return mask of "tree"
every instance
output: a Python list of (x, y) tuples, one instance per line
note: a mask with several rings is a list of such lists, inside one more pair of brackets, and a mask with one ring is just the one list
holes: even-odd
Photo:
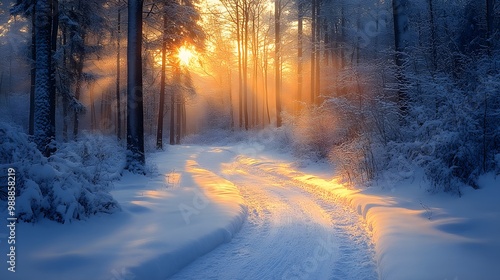
[[(166, 72), (167, 52), (167, 11), (166, 13), (167, 6), (164, 7), (165, 10), (163, 14), (163, 31), (161, 59), (162, 59), (161, 64), (161, 70), (160, 93), (159, 110), (158, 117), (157, 130), (156, 149), (163, 149), (163, 124), (165, 101)], [(173, 111), (173, 108), (170, 109)]]
[(117, 23), (117, 45), (116, 68), (117, 73), (116, 80), (116, 101), (117, 107), (116, 112), (117, 138), (121, 140), (122, 134), (122, 124), (121, 101), (121, 79), (120, 75), (121, 57), (121, 12), (122, 8), (120, 0), (118, 0)]
[(407, 113), (407, 104), (408, 100), (407, 91), (407, 82), (404, 74), (405, 54), (408, 42), (406, 37), (408, 30), (408, 18), (406, 13), (407, 5), (407, 0), (393, 0), (392, 3), (394, 26), (395, 59), (395, 63), (397, 68), (396, 73), (396, 79), (398, 83), (398, 101), (400, 112), (404, 117)]
[(304, 9), (304, 5), (303, 0), (299, 0), (297, 1), (298, 9), (298, 21), (297, 42), (298, 50), (297, 57), (298, 55), (297, 68), (297, 100), (302, 100), (303, 76), (303, 29)]
[(278, 128), (282, 125), (281, 108), (281, 32), (280, 28), (281, 14), (281, 0), (275, 0), (274, 4), (275, 12), (275, 55), (274, 59), (275, 69), (275, 84), (276, 106), (276, 118), (277, 122), (276, 124)]
[(143, 167), (145, 163), (144, 146), (143, 102), (142, 64), (142, 14), (143, 0), (129, 0), (128, 9), (128, 21), (127, 64), (127, 148), (129, 152), (127, 156), (128, 169), (134, 171), (143, 172)]
[(54, 0), (41, 0), (36, 2), (36, 17), (35, 34), (36, 44), (35, 48), (36, 52), (36, 67), (34, 103), (35, 107), (34, 114), (34, 139), (38, 148), (45, 156), (49, 156), (54, 150), (50, 147), (51, 141), (55, 140), (55, 87), (53, 78), (54, 74), (53, 60), (52, 59), (53, 42), (54, 6)]
[(488, 52), (491, 56), (491, 53), (493, 46), (494, 23), (494, 14), (495, 0), (486, 0), (486, 14), (487, 32), (487, 36), (486, 41), (487, 39)]
[[(204, 46), (205, 34), (202, 28), (199, 24), (200, 16), (192, 1), (187, 0), (183, 1), (166, 0), (159, 4), (154, 4), (151, 8), (146, 21), (150, 30), (161, 30), (161, 33), (148, 42), (151, 46), (159, 47), (161, 51), (161, 59), (159, 104), (157, 120), (156, 145), (157, 149), (163, 149), (163, 124), (165, 101), (167, 82), (167, 66), (170, 65), (170, 69), (175, 69), (179, 68), (179, 62), (178, 53), (180, 48), (184, 46), (191, 46), (202, 50)], [(183, 98), (176, 90), (171, 90), (171, 104), (170, 108), (171, 122), (175, 117), (175, 112), (179, 107), (174, 104)], [(175, 144), (175, 136), (176, 130), (175, 126), (170, 125), (170, 144)], [(171, 74), (174, 76), (173, 83), (179, 83), (175, 77), (177, 72)], [(176, 115), (183, 116), (183, 110)], [(162, 23), (161, 26), (157, 26), (158, 21)]]

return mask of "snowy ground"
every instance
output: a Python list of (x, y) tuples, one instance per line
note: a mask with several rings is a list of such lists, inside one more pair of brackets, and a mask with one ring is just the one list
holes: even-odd
[[(170, 146), (167, 151), (150, 155), (150, 159), (157, 167), (157, 175), (148, 178), (127, 173), (112, 192), (124, 209), (121, 213), (96, 217), (89, 220), (63, 225), (47, 221), (36, 224), (19, 224), (16, 229), (18, 243), (16, 274), (0, 269), (0, 279), (103, 279), (107, 280), (160, 279), (255, 279), (499, 279), (500, 271), (500, 207), (498, 203), (500, 184), (492, 175), (484, 178), (479, 191), (464, 191), (464, 197), (459, 199), (445, 194), (431, 195), (425, 192), (420, 181), (385, 184), (364, 191), (348, 189), (332, 177), (329, 166), (318, 164), (300, 167), (291, 156), (259, 148), (254, 144), (240, 144), (223, 147), (201, 146)], [(0, 233), (0, 251), (7, 252), (4, 229)]]
[[(214, 170), (236, 185), (245, 199), (248, 210), (248, 220), (234, 240), (228, 244), (221, 246), (211, 253), (200, 259), (176, 275), (171, 279), (354, 279), (377, 279), (376, 265), (374, 259), (374, 249), (358, 216), (351, 209), (335, 204), (330, 204), (319, 197), (306, 191), (299, 182), (280, 173), (280, 169), (286, 166), (286, 163), (260, 157), (252, 158), (239, 154), (231, 163), (222, 164), (219, 170)], [(213, 157), (210, 153), (203, 153), (200, 157), (200, 165), (208, 168), (214, 168)], [(218, 149), (220, 154), (235, 154), (231, 149)]]

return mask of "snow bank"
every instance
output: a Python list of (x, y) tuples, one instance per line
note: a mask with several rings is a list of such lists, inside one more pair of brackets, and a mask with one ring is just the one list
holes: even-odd
[[(209, 161), (210, 154), (199, 161), (199, 153), (203, 152), (218, 156), (220, 160), (231, 159), (234, 155), (223, 150), (204, 151), (208, 148), (177, 146), (168, 148), (167, 152), (148, 155), (148, 164), (156, 165), (156, 174), (148, 177), (126, 172), (121, 180), (115, 183), (115, 187), (111, 194), (120, 204), (123, 211), (110, 215), (97, 215), (87, 221), (78, 221), (64, 225), (45, 220), (33, 225), (22, 223), (17, 226), (17, 259), (20, 265), (15, 275), (4, 269), (0, 270), (0, 279), (69, 279), (76, 280), (101, 279), (105, 280), (164, 279), (173, 274), (200, 256), (212, 250), (222, 243), (228, 242), (240, 228), (246, 216), (246, 210), (239, 192), (232, 184), (210, 171), (218, 168), (215, 163)], [(0, 230), (0, 251), (5, 251), (3, 239)]]
[[(130, 272), (139, 279), (163, 279), (174, 274), (199, 257), (211, 251), (221, 244), (229, 242), (241, 227), (246, 217), (246, 210), (243, 200), (236, 187), (230, 182), (220, 177), (214, 173), (200, 166), (195, 155), (191, 155), (186, 161), (182, 171), (171, 170), (165, 169), (165, 165), (172, 166), (164, 163), (173, 161), (166, 154), (155, 159), (161, 167), (162, 173), (167, 174), (167, 186), (174, 186), (168, 192), (177, 196), (177, 198), (165, 201), (166, 204), (173, 203), (165, 208), (169, 210), (164, 213), (159, 209), (153, 213), (162, 216), (166, 214), (162, 237), (155, 237), (157, 244), (161, 249), (155, 251), (153, 256), (130, 266)], [(162, 248), (163, 238), (166, 246)], [(187, 149), (180, 147), (175, 147), (175, 149)], [(217, 149), (214, 154), (220, 153)], [(149, 227), (153, 226), (149, 222)]]
[(367, 230), (372, 236), (375, 246), (380, 279), (414, 280), (431, 279), (497, 279), (500, 274), (500, 239), (500, 206), (497, 201), (500, 196), (500, 178), (492, 174), (482, 176), (478, 183), (481, 189), (475, 190), (471, 188), (462, 190), (462, 197), (454, 196), (444, 193), (433, 193), (428, 191), (430, 182), (418, 179), (417, 171), (411, 179), (397, 181), (386, 179), (369, 188), (361, 189), (350, 188), (337, 177), (332, 178), (329, 165), (316, 163), (298, 168), (295, 159), (288, 154), (267, 152), (259, 157), (245, 157), (238, 159), (247, 165), (262, 169), (295, 181), (307, 191), (321, 198), (328, 203), (340, 203), (352, 208), (366, 222)]
[(500, 268), (498, 264), (500, 260), (500, 219), (500, 206), (497, 201), (500, 196), (500, 180), (491, 174), (481, 177), (479, 190), (466, 189), (461, 198), (444, 194), (430, 194), (426, 189), (428, 183), (423, 181), (410, 181), (400, 182), (398, 187), (374, 187), (362, 190), (346, 188), (338, 179), (321, 179), (328, 177), (328, 173), (321, 172), (319, 176), (295, 172), (291, 167), (276, 171), (303, 183), (305, 188), (324, 197), (348, 205), (357, 211), (366, 222), (372, 234), (376, 249), (380, 279), (387, 279), (498, 279)]

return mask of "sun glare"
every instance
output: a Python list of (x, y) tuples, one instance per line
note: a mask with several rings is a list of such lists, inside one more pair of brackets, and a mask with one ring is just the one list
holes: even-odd
[(180, 64), (184, 66), (188, 66), (194, 57), (194, 50), (191, 48), (185, 46), (181, 46), (183, 47), (180, 47), (178, 53), (178, 57), (180, 61)]

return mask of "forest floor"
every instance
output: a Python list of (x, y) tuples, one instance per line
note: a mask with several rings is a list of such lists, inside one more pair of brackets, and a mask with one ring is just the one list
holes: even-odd
[(348, 188), (332, 175), (331, 167), (324, 163), (297, 161), (290, 154), (260, 147), (258, 143), (239, 143), (222, 146), (174, 146), (148, 156), (149, 164), (155, 167), (149, 177), (126, 173), (112, 192), (124, 210), (114, 215), (99, 215), (88, 220), (62, 225), (48, 220), (33, 224), (19, 224), (16, 228), (18, 244), (16, 254), (18, 265), (16, 273), (0, 270), (0, 279), (103, 279), (107, 280), (172, 279), (456, 279), (498, 279), (500, 254), (500, 207), (497, 201), (500, 196), (499, 180), (492, 175), (484, 178), (479, 191), (465, 190), (462, 199), (445, 194), (430, 194), (422, 187), (425, 181), (398, 182), (398, 187), (388, 182), (380, 187), (362, 189)]

